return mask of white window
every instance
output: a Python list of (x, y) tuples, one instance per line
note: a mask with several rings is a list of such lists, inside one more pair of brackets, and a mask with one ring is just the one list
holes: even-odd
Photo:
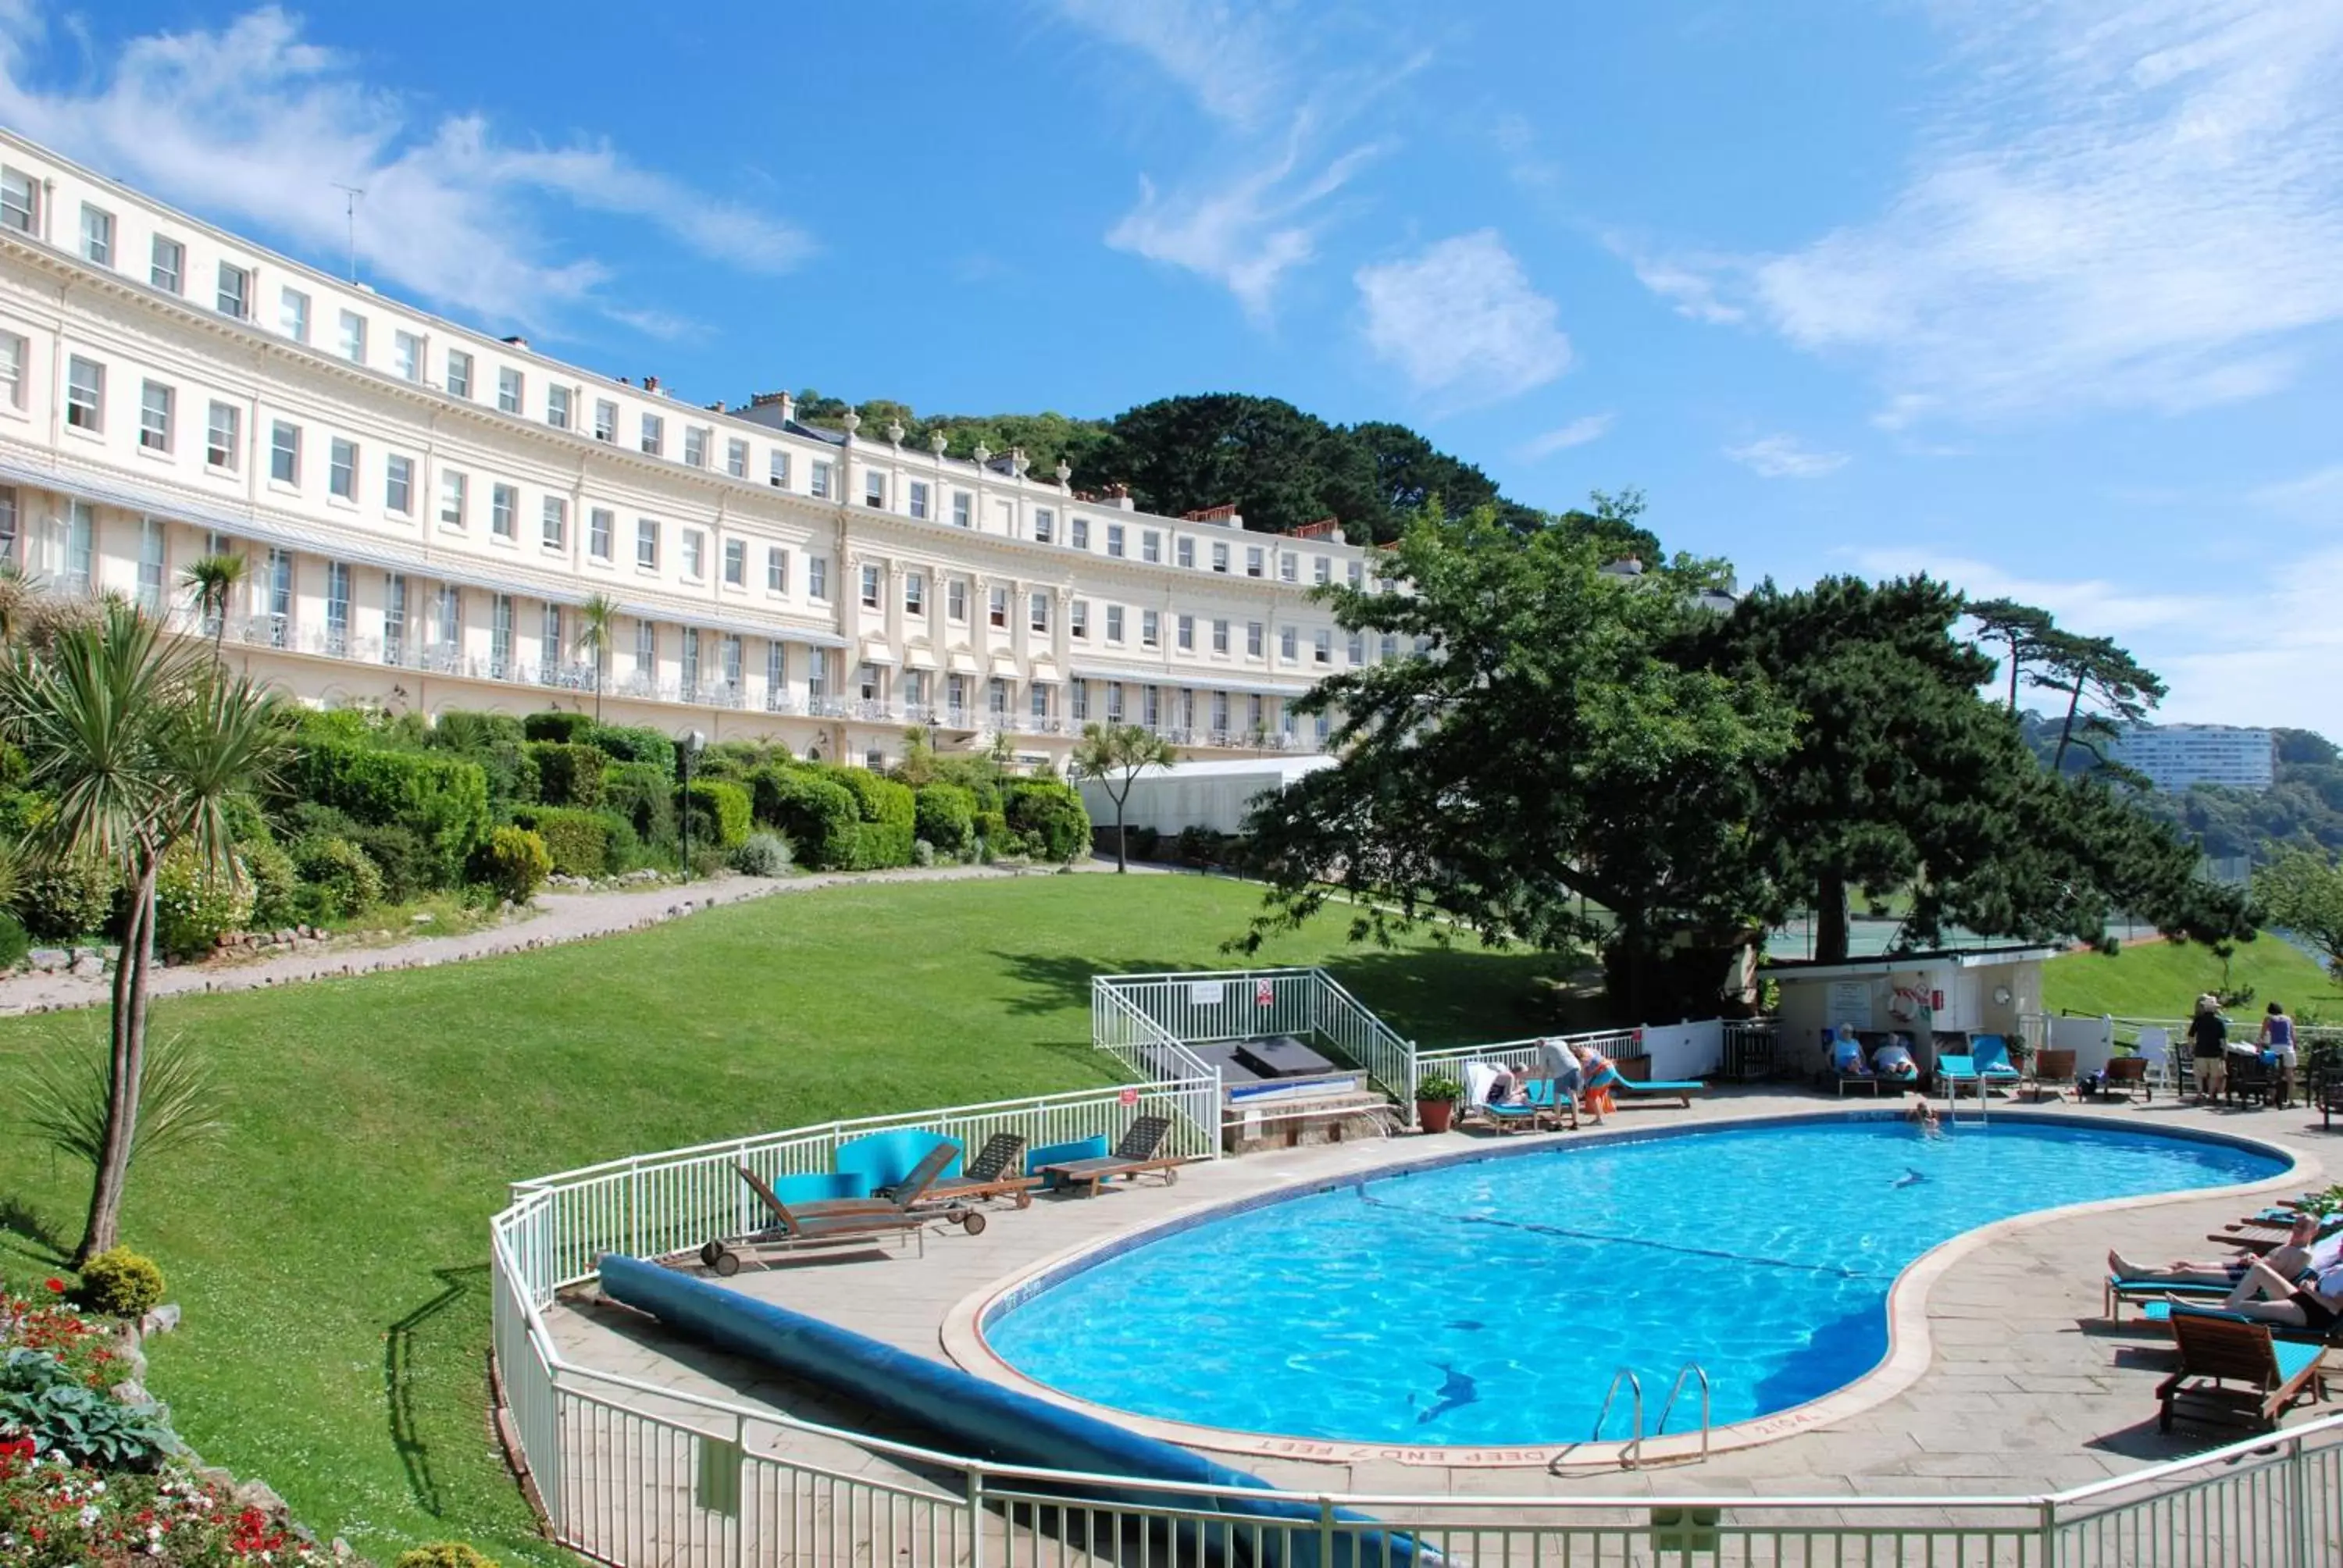
[(508, 540), (514, 540), (517, 536), (518, 487), (503, 484), (493, 484), (491, 489), (491, 532), (493, 537)]
[(25, 405), (25, 379), (29, 347), (27, 339), (15, 334), (0, 333), (0, 399), (6, 407), (22, 409)]
[(397, 515), (407, 515), (412, 511), (414, 465), (412, 457), (393, 454), (387, 457), (385, 506), (387, 510)]
[(613, 547), (614, 514), (608, 508), (594, 508), (589, 511), (588, 554), (594, 559), (608, 561), (611, 558)]
[(818, 648), (809, 650), (808, 666), (808, 697), (812, 699), (819, 699), (828, 696), (829, 650)]
[(239, 466), (241, 410), (234, 405), (216, 400), (209, 405), (206, 435), (206, 464), (216, 468), (234, 472)]
[(1141, 558), (1143, 562), (1150, 564), (1160, 564), (1161, 558), (1160, 531), (1149, 529), (1141, 532)]
[(423, 361), (423, 342), (418, 336), (403, 331), (394, 331), (394, 372), (399, 377), (411, 382), (421, 380)]
[(1297, 557), (1291, 551), (1281, 551), (1279, 558), (1279, 576), (1281, 581), (1291, 583), (1296, 580)]
[(1332, 662), (1332, 634), (1331, 630), (1322, 628), (1315, 632), (1313, 641), (1313, 664), (1320, 666), (1330, 666)]
[(968, 604), (969, 584), (964, 580), (954, 578), (947, 582), (947, 618), (955, 623), (965, 623), (968, 618)]
[(540, 678), (550, 681), (563, 663), (565, 644), (563, 637), (562, 612), (558, 604), (547, 603), (542, 607), (540, 634)]
[(439, 519), (444, 527), (460, 529), (466, 526), (468, 494), (468, 477), (463, 472), (448, 469), (442, 471), (441, 499)]
[(0, 487), (0, 558), (12, 561), (16, 558), (19, 538), (19, 514), (17, 490), (13, 487)]
[(925, 618), (925, 578), (923, 573), (910, 572), (904, 577), (904, 610), (907, 615)]
[(440, 646), (452, 648), (460, 643), (462, 635), (462, 608), (460, 589), (453, 585), (441, 584), (436, 593), (433, 617), (437, 633), (436, 640)]
[(860, 569), (860, 601), (864, 608), (876, 609), (881, 607), (880, 588), (880, 569), (876, 564), (865, 564)]
[(1264, 560), (1264, 550), (1260, 547), (1248, 547), (1246, 553), (1246, 567), (1245, 575), (1250, 578), (1258, 578), (1263, 577)]
[(472, 356), (467, 352), (451, 349), (447, 355), (447, 390), (451, 396), (468, 399), (472, 394), (474, 363)]
[(387, 666), (403, 664), (407, 617), (407, 580), (402, 573), (386, 573), (383, 660)]
[(367, 320), (361, 313), (344, 309), (339, 314), (339, 353), (353, 363), (364, 364), (367, 357)]
[(1038, 634), (1046, 634), (1050, 628), (1051, 595), (1046, 592), (1033, 592), (1029, 597), (1029, 630)]
[(865, 469), (864, 505), (876, 508), (884, 508), (886, 505), (886, 477), (877, 470)]
[(954, 490), (951, 496), (951, 514), (950, 520), (953, 525), (964, 528), (972, 528), (972, 496), (969, 492)]
[(1089, 682), (1082, 680), (1074, 680), (1070, 685), (1070, 720), (1079, 723), (1089, 719), (1091, 709), (1089, 693)]
[(161, 612), (166, 564), (165, 524), (152, 518), (142, 518), (141, 548), (138, 568), (138, 602), (148, 613), (157, 614)]
[(1088, 634), (1089, 601), (1077, 598), (1070, 601), (1069, 636), (1073, 638), (1087, 639)]
[(81, 241), (85, 258), (97, 266), (110, 267), (114, 265), (115, 218), (111, 213), (85, 203), (81, 210)]
[(1192, 569), (1195, 564), (1195, 542), (1193, 538), (1182, 536), (1177, 538), (1175, 548), (1175, 561), (1180, 568)]
[(831, 496), (832, 464), (825, 460), (816, 460), (811, 464), (810, 485), (810, 494), (817, 498), (828, 498)]
[(1258, 621), (1247, 622), (1246, 638), (1246, 658), (1258, 659), (1263, 656), (1264, 641), (1264, 631), (1263, 623)]
[(1105, 640), (1111, 644), (1121, 644), (1124, 638), (1124, 608), (1118, 605), (1109, 605), (1105, 610)]
[(549, 495), (543, 498), (541, 510), (541, 547), (547, 549), (559, 551), (567, 548), (567, 501), (564, 498)]
[(774, 706), (775, 700), (783, 696), (787, 681), (787, 666), (786, 645), (777, 638), (767, 642), (767, 661), (766, 682), (769, 707)]
[(1076, 516), (1070, 522), (1070, 544), (1072, 548), (1089, 549), (1089, 520)]
[(1297, 628), (1289, 625), (1280, 628), (1280, 658), (1282, 662), (1292, 663), (1297, 660)]
[(341, 438), (333, 438), (329, 445), (329, 493), (337, 498), (356, 501), (358, 448), (354, 442)]
[(1143, 609), (1141, 618), (1141, 646), (1152, 648), (1160, 646), (1160, 616), (1158, 611), (1151, 609)]
[(766, 569), (767, 591), (772, 594), (787, 594), (789, 587), (789, 551), (778, 547), (768, 547)]
[(553, 428), (567, 430), (570, 428), (573, 393), (569, 387), (561, 385), (548, 385), (547, 391), (547, 423)]
[(638, 672), (648, 677), (655, 677), (658, 664), (656, 623), (639, 619), (637, 624), (636, 654), (636, 666)]
[(1049, 508), (1036, 508), (1032, 515), (1033, 538), (1035, 541), (1045, 544), (1053, 542), (1055, 519), (1053, 511)]
[(639, 518), (636, 553), (636, 563), (639, 568), (656, 569), (659, 566), (659, 524), (653, 519)]
[(926, 519), (930, 516), (930, 489), (926, 481), (913, 480), (909, 482), (907, 507), (909, 515), (915, 519)]
[(21, 233), (33, 234), (37, 233), (39, 186), (33, 176), (12, 168), (0, 169), (0, 226)]
[(687, 627), (680, 630), (680, 648), (681, 683), (687, 695), (695, 695), (699, 682), (700, 649), (700, 635), (698, 628)]
[(174, 390), (166, 385), (149, 380), (142, 383), (138, 443), (142, 448), (166, 453), (171, 451), (174, 403)]
[(681, 535), (683, 552), (683, 572), (689, 579), (698, 580), (705, 577), (705, 531), (696, 528), (685, 528)]
[(1119, 682), (1108, 682), (1107, 687), (1107, 720), (1112, 724), (1121, 724), (1125, 717), (1124, 695), (1122, 684)]
[(1329, 584), (1331, 572), (1331, 559), (1322, 556), (1313, 558), (1313, 582), (1318, 585)]
[(351, 573), (348, 565), (339, 562), (329, 562), (327, 568), (327, 635), (328, 649), (337, 655), (347, 654), (351, 611)]
[(1121, 558), (1125, 556), (1125, 527), (1119, 523), (1109, 523), (1106, 528), (1106, 543), (1105, 553), (1111, 558)]
[(658, 456), (663, 454), (663, 417), (647, 412), (642, 414), (639, 420), (639, 448), (648, 455)]
[(749, 462), (749, 447), (747, 441), (738, 438), (727, 437), (726, 470), (731, 477), (743, 478), (747, 477)]
[(1175, 624), (1176, 646), (1180, 651), (1193, 652), (1195, 648), (1195, 620), (1192, 615), (1182, 614), (1177, 616)]
[(707, 467), (709, 432), (705, 427), (687, 427), (684, 433), (684, 460), (687, 465), (698, 467)]
[(1212, 730), (1218, 735), (1225, 735), (1228, 729), (1229, 719), (1228, 692), (1216, 690), (1212, 694), (1211, 715)]
[(772, 487), (786, 488), (789, 486), (790, 474), (789, 453), (778, 448), (769, 453), (769, 481)]
[(1224, 543), (1215, 542), (1211, 547), (1211, 568), (1213, 572), (1224, 574), (1228, 572), (1230, 561), (1228, 546)]
[(1029, 696), (1031, 716), (1034, 720), (1046, 721), (1051, 716), (1051, 686), (1045, 682), (1036, 681), (1031, 685)]
[(729, 586), (735, 588), (745, 588), (746, 573), (746, 542), (738, 539), (726, 541), (723, 548), (723, 580)]
[(1006, 586), (995, 585), (988, 589), (988, 617), (990, 627), (1006, 628), (1009, 623), (1009, 593)]
[(251, 273), (224, 261), (217, 267), (216, 306), (219, 312), (238, 319), (247, 319), (250, 313)]
[(1347, 638), (1347, 663), (1354, 668), (1363, 665), (1366, 662), (1364, 636), (1361, 633), (1353, 632)]
[(598, 398), (595, 407), (593, 436), (596, 440), (615, 445), (618, 414), (618, 406), (614, 401)]
[(1380, 659), (1386, 661), (1395, 659), (1398, 656), (1398, 638), (1396, 634), (1386, 633), (1382, 636), (1380, 643)]
[(808, 562), (808, 592), (810, 598), (819, 601), (825, 601), (829, 598), (828, 588), (828, 557), (810, 556)]
[(492, 596), (490, 661), (490, 676), (494, 678), (507, 678), (511, 672), (511, 660), (513, 628), (513, 602), (510, 595), (498, 593)]
[(1217, 618), (1212, 621), (1212, 650), (1214, 654), (1224, 656), (1230, 651), (1230, 622), (1223, 618)]
[(150, 283), (156, 288), (176, 295), (183, 292), (185, 251), (181, 243), (157, 233), (152, 238), (150, 247)]
[(66, 423), (68, 427), (95, 432), (101, 430), (105, 373), (104, 367), (96, 361), (76, 356), (68, 359)]
[(280, 290), (279, 327), (282, 333), (296, 341), (306, 343), (308, 339), (308, 324), (309, 298), (307, 295), (293, 288), (286, 287)]
[(95, 508), (88, 503), (75, 500), (70, 503), (65, 544), (65, 586), (68, 593), (87, 596), (93, 589)]
[(297, 487), (300, 481), (301, 430), (297, 425), (277, 420), (272, 426), (270, 478), (276, 482)]
[(522, 412), (524, 404), (524, 378), (522, 371), (516, 367), (504, 367), (498, 368), (497, 407), (502, 412), (518, 415)]

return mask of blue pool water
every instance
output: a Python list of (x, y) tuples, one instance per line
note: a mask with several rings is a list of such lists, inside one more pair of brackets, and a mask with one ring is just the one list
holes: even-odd
[[(1992, 1221), (2068, 1203), (2258, 1181), (2284, 1170), (2283, 1161), (2229, 1144), (2054, 1124), (1971, 1126), (1933, 1141), (1893, 1120), (1832, 1120), (1561, 1147), (1406, 1172), (1250, 1209), (1163, 1235), (1071, 1273), (989, 1319), (984, 1332), (995, 1351), (1027, 1375), (1074, 1395), (1131, 1412), (1228, 1429), (1364, 1442), (1529, 1445), (1587, 1440), (1614, 1369), (1633, 1365), (1645, 1385), (1648, 1423), (1682, 1363), (1697, 1360), (1711, 1376), (1717, 1424), (1756, 1418), (1815, 1399), (1869, 1372), (1887, 1351), (1886, 1293), (1904, 1267), (1935, 1245)], [(1668, 1427), (1697, 1428), (1696, 1399)], [(1627, 1435), (1624, 1401), (1604, 1435)]]

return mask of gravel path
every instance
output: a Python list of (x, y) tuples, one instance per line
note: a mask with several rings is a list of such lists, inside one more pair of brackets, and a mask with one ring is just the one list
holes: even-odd
[[(668, 884), (632, 891), (539, 894), (531, 917), (459, 935), (421, 938), (371, 946), (333, 945), (238, 963), (164, 968), (154, 975), (152, 991), (156, 997), (250, 990), (311, 980), (427, 967), (529, 950), (646, 928), (717, 906), (843, 885), (909, 881), (944, 881), (1055, 874), (1054, 869), (959, 866), (870, 873), (830, 873), (779, 879), (733, 875), (687, 885)], [(0, 979), (0, 1017), (101, 1006), (109, 1000), (109, 980), (37, 971)], [(1111, 862), (1092, 860), (1077, 870), (1112, 872)]]

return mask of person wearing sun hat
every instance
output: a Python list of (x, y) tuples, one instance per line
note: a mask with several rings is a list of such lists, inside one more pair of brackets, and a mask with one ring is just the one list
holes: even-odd
[(2200, 1102), (2217, 1102), (2220, 1098), (2226, 1084), (2227, 1021), (2220, 1015), (2218, 999), (2207, 992), (2199, 996), (2187, 1031), (2191, 1045), (2192, 1060)]

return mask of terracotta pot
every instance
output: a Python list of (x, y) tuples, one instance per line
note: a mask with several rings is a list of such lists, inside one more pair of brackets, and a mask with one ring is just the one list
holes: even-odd
[(1446, 1100), (1432, 1101), (1418, 1101), (1417, 1105), (1419, 1124), (1422, 1131), (1428, 1133), (1443, 1133), (1452, 1129), (1456, 1102)]

